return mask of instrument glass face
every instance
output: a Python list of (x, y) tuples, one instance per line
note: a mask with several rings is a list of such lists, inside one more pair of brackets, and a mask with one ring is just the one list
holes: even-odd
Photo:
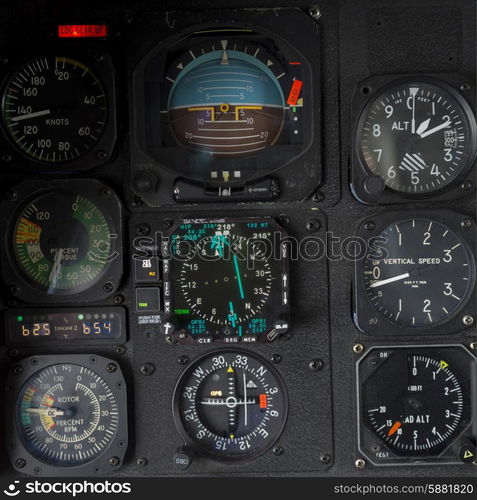
[(218, 340), (229, 342), (239, 342), (270, 341), (287, 331), (289, 294), (288, 289), (288, 254), (284, 245), (274, 243), (274, 238), (284, 235), (271, 219), (203, 220), (185, 221), (176, 228), (170, 237), (167, 251), (171, 258), (164, 263), (166, 287), (170, 287), (170, 298), (166, 297), (165, 310), (169, 312), (165, 322), (166, 334), (176, 333), (180, 338), (185, 336), (203, 342)]
[(107, 215), (91, 200), (78, 193), (62, 191), (42, 195), (23, 208), (15, 223), (13, 231), (13, 251), (19, 270), (34, 284), (52, 294), (73, 294), (87, 289), (99, 280), (104, 273), (114, 250), (116, 236)]
[(168, 105), (170, 126), (179, 145), (192, 150), (209, 154), (215, 157), (231, 158), (255, 153), (275, 143), (282, 130), (285, 116), (285, 99), (276, 75), (267, 64), (253, 56), (259, 48), (237, 46), (233, 41), (224, 40), (207, 53), (198, 53), (183, 69), (178, 75), (171, 88)]
[(200, 359), (183, 374), (177, 386), (174, 401), (176, 424), (183, 437), (199, 452), (220, 460), (244, 460), (253, 458), (263, 453), (271, 447), (280, 435), (286, 420), (288, 407), (286, 391), (280, 376), (270, 365), (257, 356), (241, 351), (223, 351), (206, 355)]
[(433, 83), (421, 82), (410, 82), (393, 87), (377, 96), (365, 109), (358, 130), (358, 149), (364, 163), (374, 175), (380, 176), (389, 189), (411, 195), (427, 194), (443, 189), (455, 181), (474, 159), (475, 153), (475, 120), (469, 106), (455, 91)]
[(28, 380), (20, 392), (17, 402), (17, 429), (26, 449), (41, 461), (58, 466), (75, 466), (87, 463), (95, 459), (106, 451), (113, 441), (117, 432), (120, 418), (118, 404), (108, 384), (95, 372), (83, 366), (67, 363), (51, 365), (39, 371)]
[(380, 233), (380, 252), (366, 258), (363, 265), (363, 283), (368, 298), (378, 312), (393, 322), (409, 327), (426, 327), (440, 323), (454, 316), (467, 302), (472, 291), (475, 277), (475, 263), (466, 242), (448, 226), (438, 221), (425, 218), (415, 218), (396, 222), (390, 225)]
[(22, 153), (31, 158), (46, 163), (62, 163), (74, 160), (91, 150), (98, 142), (105, 128), (108, 114), (107, 96), (100, 82), (90, 69), (82, 63), (66, 57), (52, 56), (43, 56), (30, 61), (18, 68), (6, 85), (2, 105), (3, 119), (7, 134), (13, 143)]
[(380, 351), (376, 356), (380, 356), (379, 367), (367, 378), (362, 387), (362, 418), (364, 423), (379, 440), (396, 455), (402, 457), (428, 457), (437, 456), (445, 450), (469, 423), (469, 388), (468, 379), (463, 376), (456, 365), (441, 352), (423, 352), (425, 350), (397, 349), (392, 351)]

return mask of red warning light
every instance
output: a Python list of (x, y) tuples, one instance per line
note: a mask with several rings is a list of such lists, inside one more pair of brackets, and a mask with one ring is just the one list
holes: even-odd
[(287, 104), (291, 106), (296, 106), (298, 100), (300, 95), (301, 90), (303, 85), (303, 81), (295, 79), (291, 87), (289, 95), (287, 100)]
[(267, 395), (265, 394), (260, 394), (259, 397), (259, 403), (260, 409), (266, 409), (268, 405), (267, 399)]
[(108, 35), (108, 29), (107, 25), (103, 24), (81, 24), (77, 25), (58, 25), (58, 38), (106, 38)]

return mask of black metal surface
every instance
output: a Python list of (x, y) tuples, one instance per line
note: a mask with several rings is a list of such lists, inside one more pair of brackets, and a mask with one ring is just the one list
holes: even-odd
[[(117, 291), (95, 302), (95, 306), (124, 305), (129, 323), (126, 342), (118, 346), (96, 346), (93, 353), (116, 360), (121, 366), (128, 388), (129, 446), (123, 466), (117, 474), (124, 476), (218, 476), (222, 475), (297, 476), (475, 476), (475, 467), (469, 464), (379, 468), (367, 463), (361, 469), (354, 464), (361, 457), (357, 449), (356, 404), (354, 377), (357, 359), (373, 345), (409, 343), (400, 336), (368, 336), (360, 333), (353, 323), (352, 284), (355, 264), (350, 259), (330, 258), (291, 261), (291, 335), (271, 344), (246, 346), (266, 359), (282, 359), (274, 365), (284, 380), (289, 396), (289, 416), (284, 432), (273, 448), (255, 460), (237, 465), (194, 457), (188, 469), (177, 467), (173, 461), (182, 442), (173, 422), (172, 401), (174, 387), (185, 366), (218, 346), (167, 344), (156, 323), (144, 323), (134, 309), (135, 274), (132, 258), (134, 238), (165, 231), (181, 217), (210, 217), (271, 216), (294, 238), (317, 237), (325, 242), (327, 230), (342, 240), (356, 235), (360, 221), (392, 208), (361, 205), (349, 191), (353, 128), (352, 97), (360, 82), (374, 75), (457, 73), (463, 76), (475, 95), (475, 4), (466, 0), (359, 0), (322, 0), (318, 5), (320, 16), (309, 17), (310, 3), (285, 1), (236, 1), (233, 8), (224, 0), (182, 2), (178, 11), (176, 2), (121, 2), (51, 2), (48, 6), (32, 1), (19, 3), (17, 7), (5, 10), (0, 22), (0, 78), (7, 78), (10, 63), (37, 49), (39, 43), (51, 42), (63, 53), (81, 51), (83, 47), (99, 47), (111, 55), (117, 78), (117, 144), (109, 160), (92, 170), (51, 176), (41, 171), (30, 176), (50, 182), (51, 178), (96, 178), (118, 193), (124, 207), (123, 222), (125, 241), (123, 275)], [(166, 207), (147, 207), (133, 181), (131, 121), (134, 111), (130, 92), (133, 70), (142, 58), (162, 39), (186, 27), (184, 10), (199, 9), (192, 15), (196, 22), (202, 21), (202, 8), (207, 8), (206, 18), (229, 19), (237, 17), (260, 21), (264, 16), (273, 20), (272, 30), (285, 25), (291, 40), (300, 38), (300, 22), (293, 20), (304, 16), (317, 24), (316, 43), (305, 48), (319, 70), (319, 83), (315, 88), (315, 141), (305, 157), (297, 160), (297, 170), (288, 172), (284, 183), (301, 195), (256, 202), (247, 199), (225, 204), (216, 199), (206, 204), (193, 204), (202, 197), (192, 189), (184, 203), (174, 203), (171, 196)], [(53, 40), (57, 22), (92, 22), (107, 21), (111, 36), (105, 41)], [(8, 347), (3, 333), (0, 337), (0, 384), (3, 388), (10, 365), (30, 355), (51, 354), (51, 348)], [(8, 199), (10, 187), (30, 177), (17, 169), (11, 150), (5, 144), (0, 152), (0, 198)], [(445, 342), (468, 345), (477, 340), (476, 325), (454, 335), (415, 336), (412, 342), (429, 344)], [(14, 476), (6, 454), (5, 415), (0, 411), (0, 477)], [(473, 219), (475, 210), (474, 193), (466, 191), (452, 202), (452, 209)], [(448, 200), (407, 201), (406, 210), (414, 214), (449, 207)], [(2, 309), (26, 305), (18, 298), (11, 295), (3, 282), (0, 305)], [(55, 349), (55, 354), (91, 354), (93, 348), (70, 345)], [(354, 354), (353, 345), (362, 344), (364, 350)], [(475, 170), (466, 179), (475, 184)], [(290, 15), (292, 6), (301, 10)], [(234, 11), (246, 7), (253, 10)]]

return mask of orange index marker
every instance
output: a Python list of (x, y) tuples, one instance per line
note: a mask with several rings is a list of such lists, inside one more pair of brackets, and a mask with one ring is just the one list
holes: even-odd
[(396, 433), (401, 426), (402, 426), (401, 422), (398, 421), (391, 427), (388, 433), (388, 435), (389, 437)]

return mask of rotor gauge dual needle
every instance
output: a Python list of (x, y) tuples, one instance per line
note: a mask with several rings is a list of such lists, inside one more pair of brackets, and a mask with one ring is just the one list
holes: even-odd
[(94, 355), (57, 355), (28, 358), (13, 366), (8, 380), (6, 406), (10, 457), (17, 471), (37, 475), (97, 475), (113, 471), (121, 465), (126, 451), (128, 438), (127, 423), (126, 385), (122, 374), (116, 362)]
[(474, 356), (462, 346), (404, 346), (400, 347), (375, 347), (357, 363), (357, 372), (359, 403), (359, 447), (361, 452), (377, 465), (383, 465), (420, 462), (425, 463), (441, 462), (456, 463), (467, 460), (472, 453), (475, 458), (475, 443), (469, 430), (472, 419), (472, 403), (471, 380), (472, 366), (475, 361)]

